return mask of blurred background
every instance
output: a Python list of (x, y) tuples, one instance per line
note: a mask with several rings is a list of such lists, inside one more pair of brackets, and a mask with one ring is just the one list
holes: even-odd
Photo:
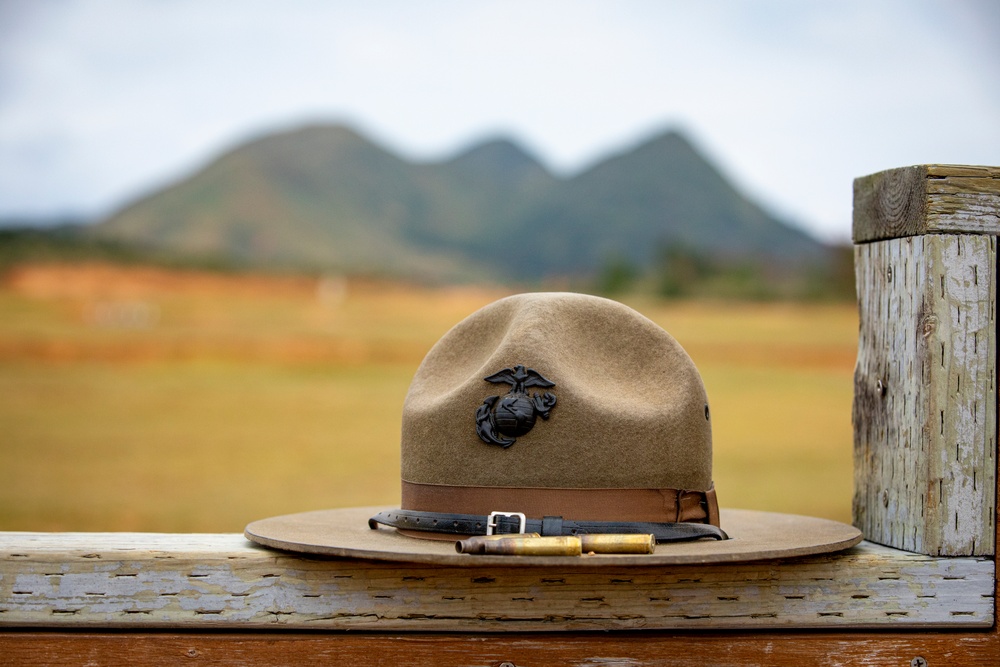
[(398, 502), (399, 413), (409, 380), (426, 351), (451, 325), (499, 296), (523, 290), (568, 289), (620, 298), (661, 324), (685, 346), (703, 374), (713, 407), (716, 482), (722, 504), (850, 519), (852, 375), (857, 331), (850, 232), (853, 178), (885, 169), (923, 163), (1000, 164), (1000, 5), (986, 0), (807, 3), (559, 2), (228, 2), (205, 0), (109, 2), (0, 0), (0, 530), (237, 531), (262, 516), (340, 506)]

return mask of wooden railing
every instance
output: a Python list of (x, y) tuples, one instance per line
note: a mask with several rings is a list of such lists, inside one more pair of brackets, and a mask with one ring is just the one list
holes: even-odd
[(854, 225), (861, 325), (855, 393), (855, 522), (871, 540), (840, 554), (734, 565), (552, 569), (409, 565), (296, 556), (255, 547), (239, 535), (0, 533), (0, 664), (183, 664), (528, 665), (998, 665), (1000, 640), (996, 625), (997, 457), (996, 268), (1000, 213), (1000, 170), (993, 168), (925, 166), (885, 172), (856, 180)]

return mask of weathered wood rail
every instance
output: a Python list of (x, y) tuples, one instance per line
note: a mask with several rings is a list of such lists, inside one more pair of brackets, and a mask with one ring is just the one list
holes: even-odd
[(997, 466), (996, 237), (1000, 232), (1000, 168), (933, 165), (884, 172), (855, 181), (855, 232), (860, 322), (858, 362), (855, 377), (855, 522), (870, 540), (842, 554), (716, 566), (574, 568), (426, 566), (303, 557), (259, 548), (237, 535), (84, 534), (0, 533), (0, 664), (295, 664), (320, 661), (356, 665), (803, 665), (998, 665), (1000, 642), (996, 620)]
[(990, 559), (931, 557), (867, 543), (844, 554), (738, 565), (655, 567), (579, 567), (557, 571), (543, 567), (452, 567), (301, 557), (260, 548), (235, 535), (88, 534), (0, 533), (0, 560), (12, 564), (0, 585), (0, 622), (31, 627), (352, 630), (509, 632), (513, 631), (670, 629), (992, 627), (994, 564)]

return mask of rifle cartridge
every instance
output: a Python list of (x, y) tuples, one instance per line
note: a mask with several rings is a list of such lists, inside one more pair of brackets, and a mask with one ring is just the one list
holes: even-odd
[(498, 555), (546, 556), (579, 556), (582, 552), (582, 541), (576, 536), (561, 536), (541, 537), (534, 534), (533, 536), (521, 535), (513, 536), (509, 535), (501, 536), (477, 536), (456, 542), (456, 550), (460, 553), (468, 553)]
[(506, 534), (480, 535), (472, 536), (456, 542), (455, 546), (458, 553), (486, 553), (484, 544), (490, 542), (517, 537), (534, 538), (540, 537), (539, 533), (525, 533), (523, 534)]
[(652, 554), (655, 550), (656, 540), (654, 535), (650, 534), (581, 534), (582, 553), (609, 554)]

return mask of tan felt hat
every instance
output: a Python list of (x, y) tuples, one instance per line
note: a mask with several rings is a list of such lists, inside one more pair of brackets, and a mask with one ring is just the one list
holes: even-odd
[(396, 561), (485, 564), (497, 558), (508, 564), (557, 564), (573, 557), (456, 553), (455, 542), (471, 535), (535, 533), (544, 537), (598, 534), (653, 534), (657, 542), (654, 554), (586, 557), (587, 563), (694, 563), (743, 561), (824, 553), (849, 547), (861, 541), (860, 530), (842, 523), (801, 516), (719, 509), (712, 478), (711, 410), (701, 378), (689, 356), (665, 330), (627, 306), (607, 299), (574, 293), (532, 293), (507, 297), (485, 307), (455, 326), (432, 348), (415, 374), (403, 407), (401, 445), (401, 508), (328, 510), (266, 519), (248, 524), (245, 536), (262, 545), (300, 552)]

